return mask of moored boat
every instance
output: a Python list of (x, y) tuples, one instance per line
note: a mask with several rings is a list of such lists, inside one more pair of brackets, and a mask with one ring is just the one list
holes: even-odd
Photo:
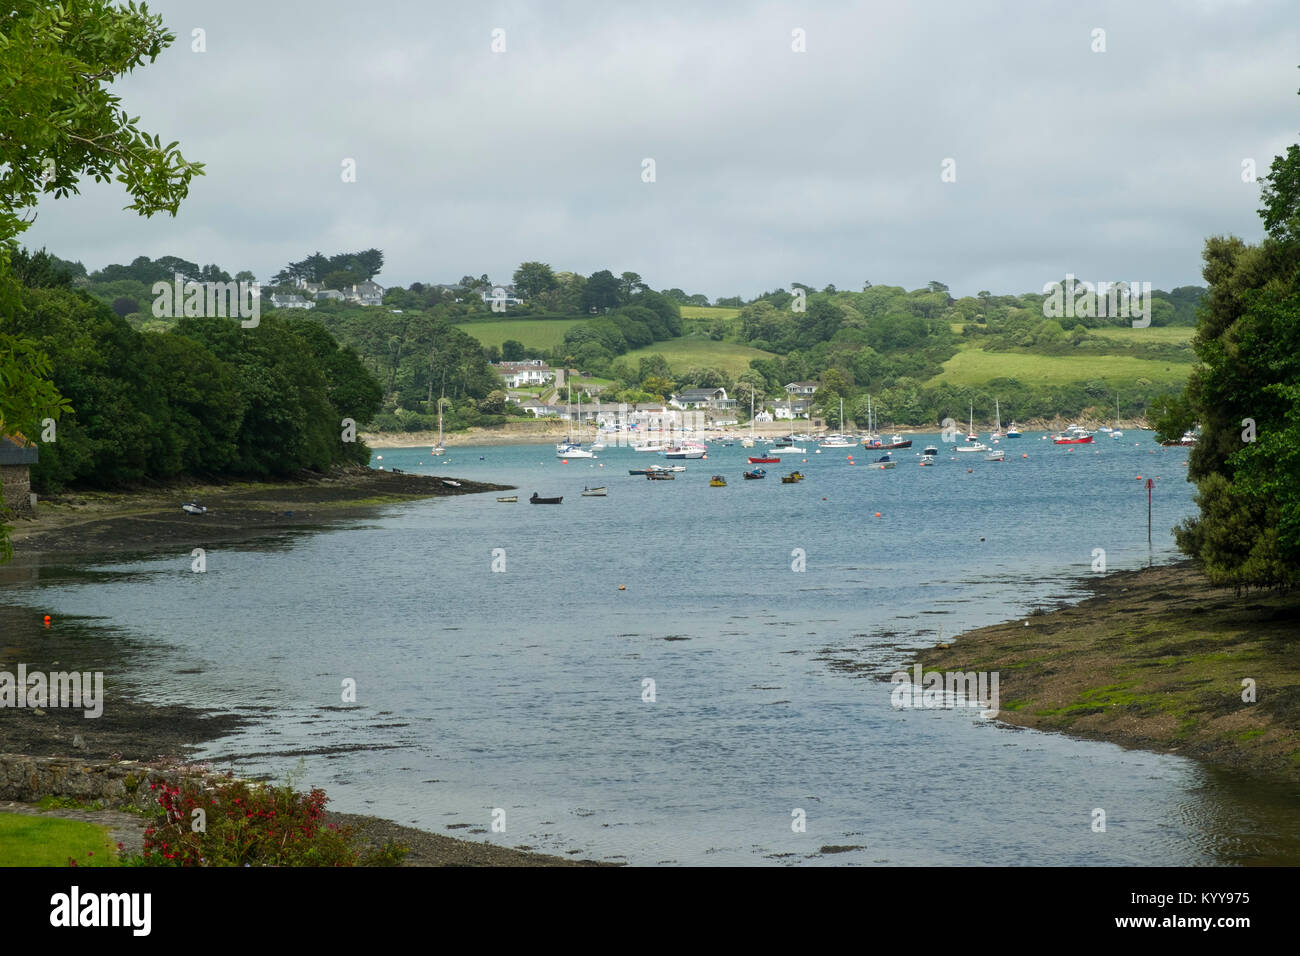
[(605, 486), (602, 486), (594, 488), (588, 488), (584, 486), (584, 491), (580, 494), (583, 496), (607, 496), (607, 490)]
[(675, 480), (675, 476), (672, 472), (665, 470), (658, 470), (652, 471), (648, 470), (644, 476), (649, 480)]
[(495, 499), (500, 503), (517, 503), (518, 499), (517, 495), (513, 496), (502, 496)]
[(533, 504), (552, 504), (557, 505), (562, 503), (562, 496), (548, 497), (540, 497), (537, 492), (534, 492), (528, 501)]
[(725, 487), (727, 483), (724, 476), (718, 475), (713, 475), (709, 483), (711, 487)]
[(778, 457), (750, 456), (747, 461), (751, 464), (756, 464), (779, 463), (781, 459)]
[(766, 470), (761, 468), (757, 468), (743, 473), (743, 477), (748, 480), (754, 480), (766, 478)]

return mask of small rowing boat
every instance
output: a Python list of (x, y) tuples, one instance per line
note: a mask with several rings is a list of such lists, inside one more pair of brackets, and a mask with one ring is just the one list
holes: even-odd
[(501, 503), (517, 503), (518, 499), (518, 495), (514, 496), (507, 496), (497, 497), (497, 501)]
[(581, 494), (583, 496), (607, 496), (607, 490), (605, 486), (594, 488), (589, 488), (585, 487)]
[(540, 497), (535, 491), (529, 500), (533, 504), (552, 504), (557, 505), (562, 503), (562, 496), (550, 497)]

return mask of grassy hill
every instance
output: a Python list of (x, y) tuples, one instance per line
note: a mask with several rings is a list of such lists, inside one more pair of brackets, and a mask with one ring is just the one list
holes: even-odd
[(750, 359), (773, 357), (770, 353), (739, 343), (713, 341), (708, 339), (690, 337), (657, 342), (650, 346), (628, 352), (624, 358), (635, 367), (640, 358), (655, 354), (663, 355), (675, 373), (679, 373), (690, 367), (712, 367), (720, 369), (734, 377), (748, 370)]
[(495, 345), (499, 347), (507, 340), (513, 339), (530, 348), (547, 350), (562, 345), (566, 331), (573, 326), (588, 320), (581, 318), (562, 319), (510, 319), (494, 321), (459, 323), (456, 328), (476, 338), (485, 346)]
[[(1097, 380), (1114, 387), (1132, 386), (1141, 378), (1155, 384), (1179, 385), (1185, 382), (1190, 372), (1191, 364), (1111, 355), (1075, 355), (1067, 356), (1041, 355), (1012, 352), (987, 352), (973, 348), (965, 348), (944, 363), (944, 371), (926, 384), (935, 385), (945, 382), (956, 386), (981, 385), (995, 378), (1014, 378), (1028, 385), (1054, 385)], [(1154, 330), (1146, 329), (1131, 332), (1149, 332)], [(1127, 330), (1117, 329), (1122, 335)]]

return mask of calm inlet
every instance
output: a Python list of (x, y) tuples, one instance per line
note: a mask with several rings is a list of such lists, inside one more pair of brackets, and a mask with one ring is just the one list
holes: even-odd
[[(11, 596), (52, 613), (93, 617), (144, 647), (126, 680), (145, 699), (230, 710), (256, 718), (244, 731), (211, 744), (203, 755), (242, 772), (282, 776), (302, 763), (302, 784), (326, 787), (336, 808), (511, 846), (642, 864), (1197, 864), (1300, 860), (1295, 794), (1214, 773), (1189, 760), (1000, 726), (971, 709), (894, 709), (888, 675), (908, 662), (911, 649), (1079, 596), (1102, 548), (1110, 571), (1147, 565), (1147, 477), (1154, 478), (1152, 560), (1175, 558), (1170, 527), (1194, 511), (1184, 448), (1160, 449), (1148, 433), (1128, 432), (1125, 439), (1069, 449), (1030, 436), (1002, 443), (1004, 463), (955, 455), (936, 436), (921, 436), (884, 471), (863, 447), (804, 454), (769, 466), (766, 481), (741, 481), (749, 450), (718, 445), (669, 483), (627, 474), (662, 458), (611, 446), (594, 460), (558, 462), (550, 445), (451, 449), (436, 465), (428, 449), (379, 450), (373, 465), (518, 485), (519, 504), (498, 503), (492, 494), (402, 504), (350, 525), (208, 551), (206, 574), (191, 573), (189, 551), (61, 569)], [(928, 437), (941, 448), (935, 467), (918, 467)], [(529, 506), (532, 492), (565, 499), (558, 508)], [(1107, 832), (1092, 832), (1092, 809), (1106, 809)], [(807, 477), (796, 485), (775, 480), (796, 467)], [(584, 486), (607, 485), (608, 497), (581, 497)], [(356, 703), (343, 701), (344, 681), (356, 681)], [(807, 831), (791, 827), (801, 809)]]

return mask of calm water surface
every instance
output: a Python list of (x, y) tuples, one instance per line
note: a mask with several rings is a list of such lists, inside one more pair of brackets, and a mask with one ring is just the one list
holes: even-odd
[[(561, 507), (500, 504), (490, 494), (403, 504), (346, 527), (209, 550), (207, 574), (191, 574), (189, 550), (93, 565), (94, 575), (54, 573), (10, 596), (60, 615), (94, 616), (146, 648), (128, 680), (145, 698), (246, 712), (253, 725), (208, 747), (205, 755), (241, 771), (281, 776), (302, 762), (303, 783), (328, 788), (335, 807), (509, 845), (643, 864), (1200, 864), (1300, 860), (1300, 800), (1292, 788), (1257, 785), (1178, 758), (998, 726), (970, 710), (894, 710), (886, 678), (920, 645), (1078, 597), (1100, 547), (1111, 570), (1148, 563), (1145, 477), (1155, 477), (1153, 560), (1174, 557), (1170, 527), (1194, 511), (1183, 449), (1160, 449), (1146, 432), (1069, 450), (1031, 436), (1002, 443), (1009, 460), (1000, 464), (943, 455), (935, 468), (916, 467), (923, 435), (889, 472), (868, 465), (878, 454), (859, 448), (798, 456), (806, 482), (782, 486), (789, 458), (758, 482), (740, 480), (748, 450), (718, 447), (671, 483), (629, 477), (627, 470), (664, 459), (613, 447), (593, 462), (559, 463), (549, 445), (455, 449), (435, 469), (428, 449), (379, 451), (375, 465), (516, 484), (520, 494), (564, 495)], [(584, 485), (607, 484), (608, 498), (580, 498)], [(342, 681), (356, 680), (357, 704), (342, 702)], [(506, 833), (490, 832), (494, 807), (505, 811)], [(1107, 832), (1093, 833), (1090, 813), (1106, 810)], [(807, 832), (792, 832), (793, 810), (806, 812)], [(729, 487), (708, 488), (710, 474), (725, 474)], [(802, 574), (791, 570), (796, 548), (806, 556)], [(645, 680), (654, 680), (654, 702), (642, 700)], [(823, 845), (857, 849), (822, 855)]]

